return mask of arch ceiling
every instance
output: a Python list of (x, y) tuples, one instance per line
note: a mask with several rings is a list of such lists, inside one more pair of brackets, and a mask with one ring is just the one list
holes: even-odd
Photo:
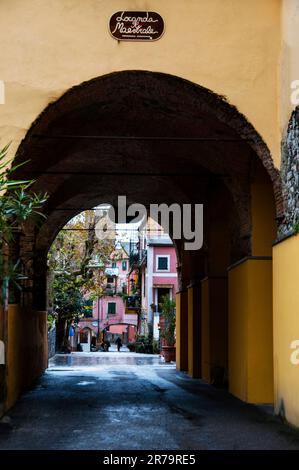
[(60, 228), (72, 217), (79, 212), (103, 202), (116, 204), (118, 195), (127, 195), (128, 203), (137, 202), (147, 205), (151, 203), (193, 202), (202, 203), (206, 202), (209, 189), (218, 179), (229, 188), (235, 201), (240, 197), (237, 187), (247, 188), (252, 169), (259, 159), (272, 181), (276, 205), (277, 218), (281, 217), (283, 210), (279, 175), (273, 164), (269, 150), (259, 135), (247, 120), (223, 98), (204, 88), (180, 78), (160, 73), (140, 71), (126, 71), (111, 74), (91, 80), (69, 90), (58, 100), (48, 106), (32, 125), (20, 146), (16, 158), (16, 164), (29, 159), (29, 163), (18, 170), (18, 177), (35, 179), (34, 191), (48, 191), (49, 198), (45, 208), (47, 219), (39, 233), (39, 245), (47, 248)]

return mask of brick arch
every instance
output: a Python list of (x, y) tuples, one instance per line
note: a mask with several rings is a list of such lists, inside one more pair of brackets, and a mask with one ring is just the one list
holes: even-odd
[[(129, 200), (147, 205), (151, 202), (181, 203), (206, 202), (206, 192), (213, 178), (220, 178), (232, 194), (244, 232), (242, 236), (249, 240), (246, 249), (250, 255), (250, 234), (251, 230), (249, 184), (253, 163), (255, 159), (263, 166), (271, 182), (276, 205), (276, 215), (279, 221), (283, 218), (283, 202), (280, 177), (274, 166), (269, 149), (258, 133), (243, 115), (223, 97), (199, 85), (178, 77), (162, 73), (142, 71), (123, 71), (92, 79), (72, 88), (56, 101), (48, 105), (32, 125), (17, 151), (15, 164), (30, 159), (28, 164), (19, 168), (15, 177), (35, 179), (34, 191), (49, 191), (50, 197), (44, 209), (47, 219), (39, 230), (30, 228), (27, 237), (30, 248), (36, 264), (45, 266), (45, 257), (57, 231), (75, 214), (102, 202), (115, 203), (114, 195), (129, 192)], [(36, 278), (37, 291), (43, 292), (45, 283), (42, 276), (37, 276), (37, 269), (32, 268)]]
[[(275, 167), (268, 147), (260, 135), (244, 115), (240, 113), (236, 107), (228, 102), (226, 98), (206, 88), (182, 78), (164, 73), (133, 70), (129, 71), (116, 72), (89, 80), (68, 90), (63, 96), (53, 103), (49, 104), (33, 123), (25, 138), (21, 143), (17, 152), (16, 161), (23, 161), (30, 153), (30, 149), (35, 145), (37, 136), (42, 140), (45, 133), (57, 130), (53, 122), (60, 124), (71, 112), (80, 113), (83, 107), (93, 106), (98, 99), (102, 106), (108, 108), (115, 98), (116, 94), (121, 95), (126, 89), (132, 98), (132, 105), (136, 105), (141, 96), (145, 104), (161, 113), (176, 115), (179, 112), (192, 120), (197, 120), (204, 116), (223, 124), (232, 140), (238, 138), (249, 146), (262, 163), (272, 182), (275, 201), (277, 218), (279, 222), (284, 218), (284, 202), (279, 171)], [(120, 113), (125, 111), (128, 103), (121, 102)]]

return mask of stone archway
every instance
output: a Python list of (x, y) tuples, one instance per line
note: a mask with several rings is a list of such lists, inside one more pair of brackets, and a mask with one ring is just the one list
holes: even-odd
[[(184, 252), (183, 243), (177, 242), (176, 246), (180, 261), (181, 291), (178, 295), (178, 367), (195, 376), (200, 376), (202, 321), (198, 313), (204, 309), (209, 329), (203, 333), (214, 337), (209, 341), (208, 368), (211, 372), (217, 344), (224, 338), (217, 335), (217, 312), (222, 309), (226, 311), (225, 328), (229, 328), (227, 316), (231, 317), (233, 337), (237, 338), (240, 331), (247, 335), (248, 313), (251, 308), (251, 294), (243, 302), (239, 297), (240, 282), (249, 283), (256, 277), (268, 276), (272, 241), (275, 236), (275, 220), (281, 222), (283, 215), (283, 202), (279, 175), (273, 164), (269, 150), (257, 132), (239, 111), (223, 98), (204, 88), (180, 78), (160, 73), (127, 70), (91, 80), (71, 89), (54, 103), (49, 105), (32, 125), (18, 151), (15, 164), (30, 159), (29, 163), (18, 170), (17, 178), (35, 178), (34, 191), (48, 191), (49, 198), (45, 208), (46, 220), (39, 228), (28, 226), (20, 241), (20, 254), (30, 278), (25, 300), (29, 308), (40, 311), (45, 309), (46, 278), (46, 254), (57, 233), (67, 221), (76, 214), (103, 202), (117, 206), (117, 195), (126, 195), (128, 203), (138, 202), (148, 206), (152, 203), (204, 203), (209, 224), (205, 229), (208, 241), (201, 253)], [(238, 381), (240, 363), (236, 362), (231, 373), (232, 391), (246, 401), (264, 399), (259, 392), (261, 377), (253, 393), (248, 393), (249, 374)], [(257, 295), (269, 313), (270, 284), (263, 300), (263, 292), (259, 291)], [(237, 341), (228, 346), (232, 357), (239, 353), (242, 347)], [(235, 316), (235, 308), (243, 312), (244, 321), (239, 325)], [(225, 263), (210, 254), (225, 251)], [(222, 303), (212, 307), (210, 300), (219, 297), (220, 288)], [(238, 354), (247, 362), (250, 353), (247, 349)], [(271, 315), (264, 321), (263, 334), (268, 329)], [(267, 361), (272, 347), (267, 336)], [(221, 242), (222, 230), (226, 230), (226, 243)], [(211, 236), (216, 225), (219, 232), (218, 238)], [(227, 307), (227, 283), (231, 307)], [(227, 274), (228, 267), (231, 273), (241, 269), (236, 276)], [(258, 327), (258, 318), (254, 318), (253, 328)], [(208, 301), (203, 307), (202, 292)], [(259, 287), (252, 284), (253, 291)], [(246, 393), (240, 392), (245, 387)]]

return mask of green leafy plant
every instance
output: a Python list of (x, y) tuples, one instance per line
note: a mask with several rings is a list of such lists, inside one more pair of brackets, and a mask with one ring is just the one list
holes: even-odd
[(127, 348), (128, 348), (130, 352), (135, 352), (136, 348), (136, 344), (135, 342), (131, 342), (127, 344)]
[(52, 279), (50, 287), (49, 299), (57, 319), (57, 346), (59, 350), (67, 349), (69, 327), (72, 322), (78, 323), (80, 319), (86, 316), (91, 318), (93, 313), (93, 301), (98, 301), (105, 293), (108, 278), (105, 274), (105, 267), (111, 260), (111, 256), (115, 249), (114, 243), (110, 240), (98, 240), (95, 230), (98, 218), (95, 210), (88, 210), (71, 219), (59, 233), (54, 241), (48, 254), (48, 267)]
[(28, 162), (8, 168), (12, 161), (7, 159), (9, 144), (0, 151), (0, 255), (0, 271), (1, 291), (0, 300), (3, 305), (7, 301), (10, 282), (21, 290), (20, 281), (26, 278), (20, 268), (20, 260), (11, 261), (9, 254), (9, 245), (14, 241), (16, 234), (21, 232), (25, 221), (32, 219), (37, 222), (43, 216), (41, 209), (47, 198), (47, 194), (38, 194), (31, 191), (34, 180), (14, 180), (13, 173), (20, 167)]
[(175, 334), (176, 320), (175, 301), (171, 300), (169, 294), (163, 297), (162, 301), (159, 305), (161, 313), (164, 318), (164, 323), (160, 333), (162, 338), (165, 339), (168, 346), (174, 346), (175, 342)]
[(123, 300), (125, 302), (128, 300), (129, 296), (127, 293), (120, 293), (119, 295)]
[(133, 295), (137, 295), (139, 291), (138, 285), (135, 283), (136, 284), (132, 284), (131, 289), (131, 294)]
[(154, 339), (152, 343), (153, 349), (153, 354), (159, 354), (160, 352), (160, 348), (159, 341), (158, 341)]
[(141, 335), (137, 335), (135, 345), (135, 349), (137, 353), (141, 353), (152, 354), (153, 352), (153, 339), (152, 335), (146, 335), (148, 336)]
[(53, 327), (55, 324), (56, 319), (54, 315), (52, 314), (48, 314), (47, 320), (48, 326), (48, 331), (50, 331)]

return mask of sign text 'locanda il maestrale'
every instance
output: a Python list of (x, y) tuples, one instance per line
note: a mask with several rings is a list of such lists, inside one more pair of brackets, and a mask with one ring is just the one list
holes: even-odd
[(110, 33), (115, 39), (123, 41), (154, 41), (160, 38), (164, 31), (164, 22), (162, 18), (158, 13), (154, 12), (126, 11), (114, 13), (110, 19), (109, 25)]

